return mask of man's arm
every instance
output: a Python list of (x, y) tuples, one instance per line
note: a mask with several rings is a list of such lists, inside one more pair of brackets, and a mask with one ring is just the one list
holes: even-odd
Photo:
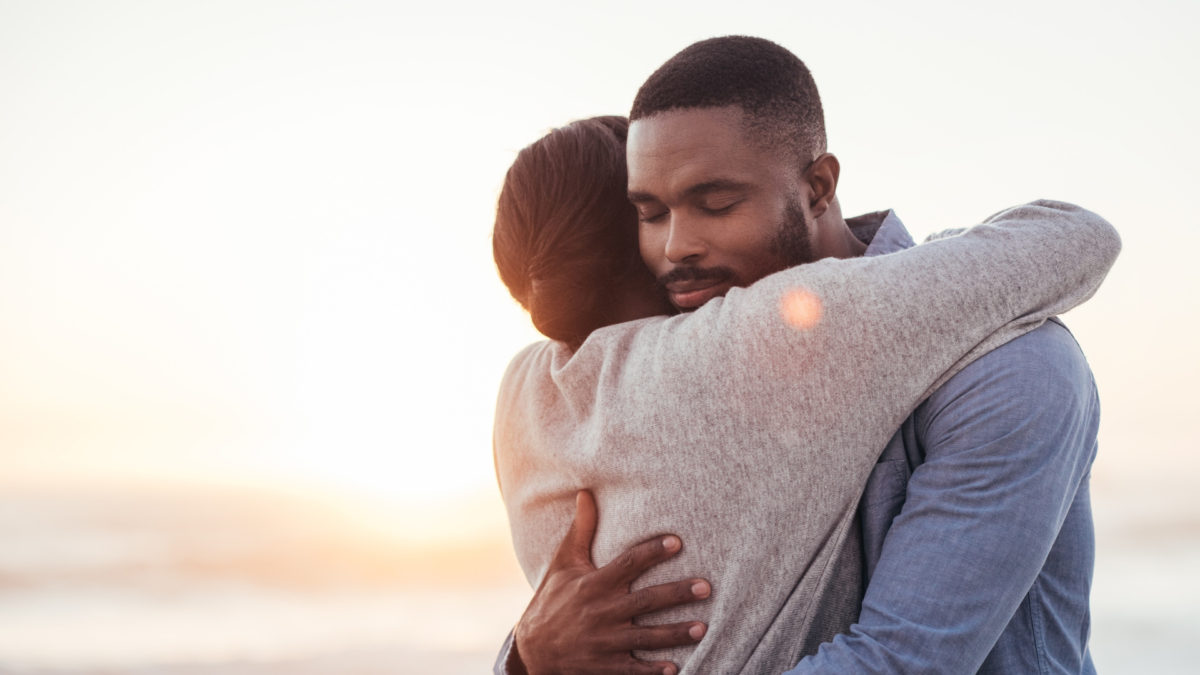
[(634, 625), (633, 617), (708, 598), (711, 589), (704, 579), (692, 579), (645, 588), (631, 593), (630, 584), (646, 570), (676, 554), (683, 545), (674, 535), (656, 537), (632, 548), (599, 570), (592, 563), (590, 550), (597, 522), (597, 508), (590, 492), (582, 491), (577, 496), (575, 521), (560, 545), (543, 580), (514, 631), (505, 642), (494, 668), (495, 675), (519, 675), (545, 673), (625, 673), (651, 675), (673, 675), (679, 671), (673, 662), (645, 662), (634, 658), (631, 650), (650, 650), (694, 644), (702, 638), (707, 627), (698, 621), (652, 626)]
[[(903, 509), (886, 536), (880, 561), (870, 581), (858, 623), (798, 665), (789, 675), (820, 673), (976, 673), (1040, 573), (1093, 459), (1098, 419), (1098, 404), (1090, 371), (1071, 335), (1058, 324), (1049, 324), (986, 355), (963, 370), (917, 410), (915, 432), (925, 451), (925, 461), (912, 472)], [(1056, 599), (1047, 597), (1039, 606), (1051, 631), (1061, 628), (1062, 640), (1032, 634), (1016, 636), (1023, 654), (1049, 656), (1057, 663), (1077, 663), (1083, 657), (1085, 628), (1079, 616), (1056, 616)], [(1071, 579), (1055, 579), (1055, 593), (1071, 595), (1064, 604), (1086, 607), (1091, 561), (1090, 548), (1073, 561)]]

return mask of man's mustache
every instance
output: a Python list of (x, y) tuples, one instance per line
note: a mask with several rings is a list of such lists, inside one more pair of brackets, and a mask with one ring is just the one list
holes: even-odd
[(669, 284), (678, 282), (701, 281), (711, 280), (719, 282), (732, 278), (734, 274), (733, 270), (727, 267), (719, 267), (703, 268), (691, 266), (680, 266), (657, 278), (658, 285), (665, 288)]

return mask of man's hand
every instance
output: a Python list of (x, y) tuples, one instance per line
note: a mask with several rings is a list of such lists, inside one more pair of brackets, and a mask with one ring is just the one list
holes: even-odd
[(702, 622), (688, 622), (655, 626), (635, 626), (632, 618), (706, 598), (712, 589), (704, 579), (691, 579), (630, 591), (631, 583), (647, 570), (677, 553), (683, 544), (676, 535), (661, 536), (636, 545), (599, 570), (592, 563), (590, 550), (597, 523), (597, 507), (590, 492), (578, 492), (574, 523), (556, 551), (545, 576), (515, 630), (514, 655), (509, 661), (509, 673), (527, 672), (531, 675), (546, 673), (581, 674), (630, 673), (652, 675), (675, 675), (679, 669), (671, 662), (645, 662), (634, 657), (631, 650), (650, 650), (694, 644), (702, 638), (707, 628)]

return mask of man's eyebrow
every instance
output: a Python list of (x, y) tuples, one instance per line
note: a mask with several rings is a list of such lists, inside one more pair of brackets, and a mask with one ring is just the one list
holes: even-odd
[[(747, 191), (752, 186), (748, 183), (729, 179), (714, 179), (690, 186), (683, 193), (684, 197), (693, 197), (714, 192), (727, 191)], [(628, 200), (635, 204), (660, 201), (658, 197), (649, 193), (637, 191), (629, 191), (627, 195)]]
[(750, 188), (751, 184), (731, 179), (718, 179), (707, 181), (691, 186), (684, 191), (684, 197), (692, 197), (720, 191), (744, 191)]

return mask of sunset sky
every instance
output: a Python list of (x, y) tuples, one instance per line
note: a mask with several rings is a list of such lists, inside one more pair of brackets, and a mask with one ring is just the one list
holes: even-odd
[(625, 114), (639, 83), (667, 57), (697, 39), (731, 32), (762, 35), (788, 46), (809, 64), (822, 90), (832, 151), (842, 160), (841, 202), (847, 214), (894, 207), (917, 235), (976, 222), (1005, 206), (1044, 196), (1077, 202), (1109, 218), (1125, 238), (1125, 252), (1094, 302), (1068, 316), (1098, 376), (1104, 405), (1103, 448), (1096, 470), (1096, 499), (1172, 485), (1197, 467), (1196, 395), (1200, 233), (1190, 201), (1200, 182), (1198, 4), (1186, 2), (1106, 3), (633, 3), (583, 7), (559, 3), (422, 4), (374, 2), (1, 2), (0, 13), (0, 479), (9, 484), (225, 484), (318, 493), (437, 518), (401, 517), (393, 526), (415, 537), (475, 536), (483, 525), (504, 534), (491, 457), (492, 412), (497, 384), (511, 354), (538, 337), (494, 274), (489, 237), (498, 186), (517, 151), (555, 125), (595, 114)]

